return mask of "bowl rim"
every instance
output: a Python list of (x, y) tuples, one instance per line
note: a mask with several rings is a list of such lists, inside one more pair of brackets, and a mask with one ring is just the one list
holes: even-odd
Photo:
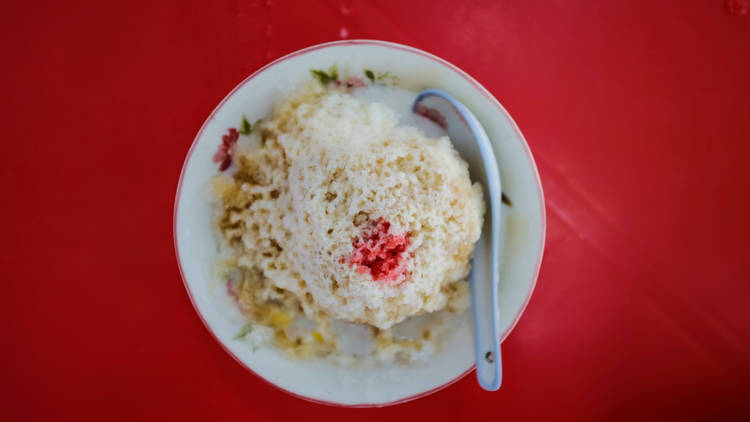
[(359, 408), (384, 407), (404, 403), (433, 394), (455, 383), (476, 369), (475, 364), (453, 379), (434, 388), (386, 403), (366, 403), (348, 404), (316, 399), (293, 392), (275, 384), (261, 376), (232, 353), (217, 336), (198, 308), (183, 271), (178, 243), (177, 218), (185, 171), (197, 144), (207, 125), (227, 101), (242, 87), (260, 74), (280, 63), (298, 56), (329, 47), (352, 45), (374, 45), (408, 52), (430, 59), (456, 73), (465, 79), (497, 108), (510, 122), (525, 151), (533, 172), (537, 187), (541, 216), (540, 245), (530, 286), (522, 305), (508, 328), (500, 337), (501, 344), (514, 329), (524, 312), (535, 289), (541, 266), (545, 246), (546, 232), (546, 206), (540, 176), (536, 163), (526, 140), (513, 118), (496, 98), (475, 79), (453, 64), (435, 55), (414, 47), (387, 41), (367, 39), (353, 39), (327, 42), (314, 45), (289, 53), (266, 64), (242, 80), (221, 100), (204, 121), (192, 142), (182, 166), (177, 186), (173, 208), (173, 240), (179, 272), (193, 308), (208, 331), (225, 352), (246, 370), (267, 384), (294, 397), (311, 402), (336, 407)]

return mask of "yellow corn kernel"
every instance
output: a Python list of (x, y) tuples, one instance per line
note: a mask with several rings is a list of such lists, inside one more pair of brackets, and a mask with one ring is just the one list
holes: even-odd
[(232, 178), (224, 175), (221, 175), (214, 178), (212, 182), (213, 186), (213, 190), (214, 194), (218, 197), (223, 197), (226, 192), (234, 186), (234, 182), (233, 182)]
[(287, 313), (278, 309), (274, 309), (271, 313), (270, 318), (271, 326), (283, 328), (289, 325), (292, 321), (291, 316)]

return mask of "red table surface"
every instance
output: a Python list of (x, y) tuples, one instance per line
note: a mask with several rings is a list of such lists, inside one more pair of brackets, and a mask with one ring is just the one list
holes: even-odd
[[(747, 159), (750, 152), (750, 15), (731, 15), (723, 1), (489, 1), (472, 3), (431, 1), (267, 2), (183, 1), (160, 2), (14, 2), (4, 5), (0, 18), (2, 152), (0, 194), (2, 368), (1, 420), (338, 420), (488, 420), (748, 420), (750, 416), (750, 283), (747, 212), (750, 194)], [(190, 304), (177, 268), (172, 237), (173, 200), (183, 159), (203, 120), (232, 87), (266, 62), (298, 49), (342, 37), (381, 39), (419, 47), (455, 63), (487, 87), (514, 116), (537, 159), (547, 202), (548, 231), (546, 251), (537, 287), (523, 318), (503, 345), (504, 385), (496, 394), (481, 391), (472, 375), (431, 396), (393, 407), (367, 410), (327, 407), (290, 397), (242, 369), (213, 339)]]

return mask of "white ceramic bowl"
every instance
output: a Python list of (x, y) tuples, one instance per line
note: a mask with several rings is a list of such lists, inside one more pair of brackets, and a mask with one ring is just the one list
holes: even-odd
[(414, 366), (386, 365), (377, 369), (339, 367), (327, 362), (291, 360), (272, 347), (253, 350), (247, 343), (233, 339), (245, 322), (228, 298), (221, 298), (224, 291), (213, 277), (212, 269), (217, 255), (216, 241), (212, 233), (209, 194), (210, 180), (218, 171), (211, 159), (227, 129), (239, 125), (243, 112), (251, 121), (269, 114), (278, 95), (283, 89), (308, 76), (311, 68), (326, 69), (335, 62), (343, 72), (362, 75), (363, 68), (395, 74), (400, 78), (400, 86), (415, 92), (428, 88), (439, 88), (452, 94), (466, 105), (482, 123), (492, 142), (499, 165), (504, 191), (512, 202), (512, 207), (506, 207), (507, 226), (500, 280), (500, 329), (504, 340), (519, 319), (533, 291), (542, 259), (545, 234), (545, 213), (543, 196), (537, 169), (524, 137), (507, 112), (491, 94), (467, 74), (444, 60), (418, 49), (388, 42), (364, 40), (348, 40), (317, 45), (292, 53), (265, 66), (245, 79), (224, 98), (206, 120), (195, 138), (185, 161), (176, 193), (174, 221), (174, 238), (178, 262), (187, 291), (196, 310), (208, 329), (227, 352), (243, 366), (268, 382), (298, 397), (329, 404), (349, 406), (381, 406), (403, 402), (432, 393), (460, 379), (474, 368), (470, 313), (466, 312), (461, 327), (449, 338), (441, 351), (428, 363)]

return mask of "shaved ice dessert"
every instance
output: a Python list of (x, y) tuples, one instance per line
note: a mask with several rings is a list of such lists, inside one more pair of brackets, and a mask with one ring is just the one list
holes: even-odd
[(437, 347), (443, 323), (436, 320), (410, 335), (399, 335), (399, 327), (427, 315), (442, 315), (440, 321), (467, 308), (470, 260), (481, 231), (484, 208), (481, 186), (470, 181), (467, 164), (459, 157), (447, 136), (428, 137), (423, 129), (403, 123), (404, 117), (384, 102), (368, 100), (367, 90), (380, 90), (378, 96), (393, 94), (412, 99), (414, 94), (391, 87), (355, 87), (339, 84), (307, 83), (280, 99), (268, 119), (243, 129), (243, 137), (231, 132), (233, 142), (223, 144), (222, 166), (226, 171), (214, 179), (213, 189), (216, 205), (216, 223), (223, 252), (219, 267), (232, 297), (249, 322), (249, 341), (267, 341), (297, 356), (341, 356), (347, 349), (342, 333), (355, 327), (364, 333), (366, 346), (355, 347), (357, 355), (373, 355), (383, 359), (401, 358), (409, 361), (426, 356)]

